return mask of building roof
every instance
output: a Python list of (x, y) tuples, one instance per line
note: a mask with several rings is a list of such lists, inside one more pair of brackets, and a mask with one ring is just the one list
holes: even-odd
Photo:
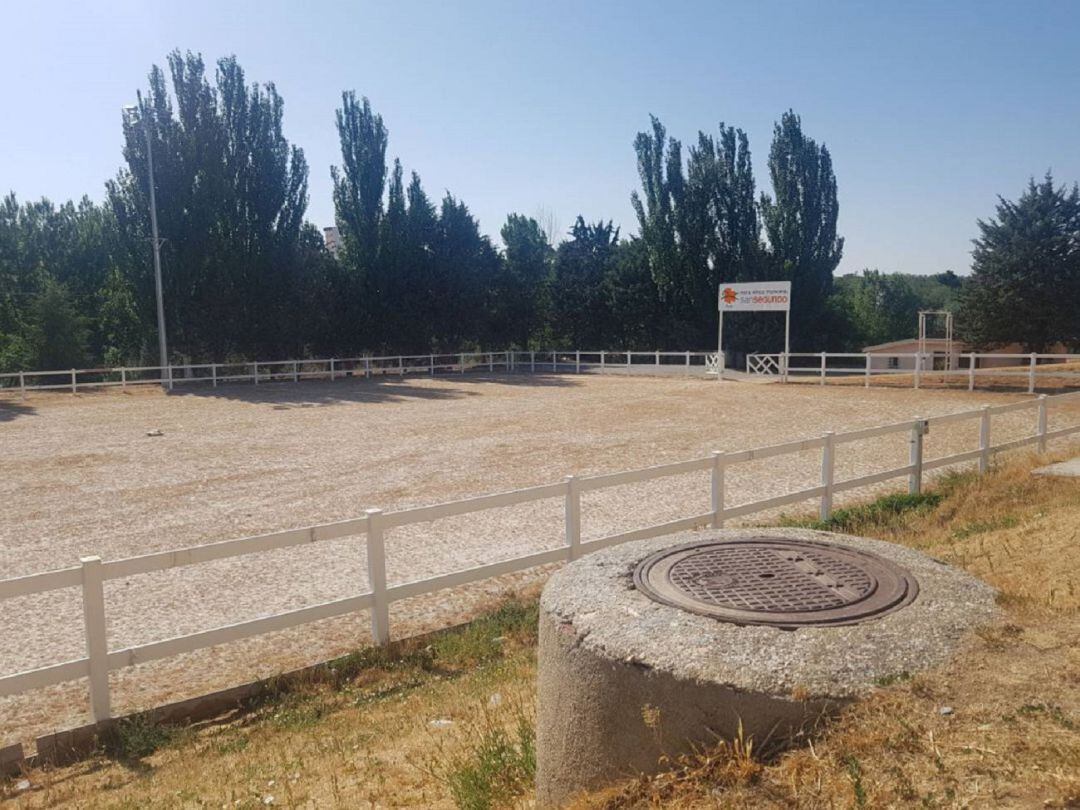
[[(918, 346), (919, 342), (918, 338), (908, 338), (865, 347), (861, 350), (865, 353), (870, 353), (897, 349), (907, 346)], [(949, 342), (943, 338), (928, 338), (924, 341), (927, 346), (944, 347)], [(953, 347), (961, 350), (964, 346), (961, 341), (953, 340)]]

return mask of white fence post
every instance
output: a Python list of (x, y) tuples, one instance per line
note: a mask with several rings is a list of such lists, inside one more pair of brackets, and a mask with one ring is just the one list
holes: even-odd
[(980, 451), (978, 470), (980, 474), (984, 474), (989, 471), (991, 450), (990, 439), (991, 436), (990, 405), (983, 405), (980, 423), (980, 435), (979, 439), (980, 443), (979, 447)]
[(71, 386), (71, 390), (72, 394), (77, 394), (76, 370), (72, 368), (70, 372)]
[(535, 350), (530, 351), (530, 372), (535, 373)]
[(329, 366), (330, 380), (333, 381), (335, 380), (335, 359), (332, 357), (329, 361)]
[(293, 382), (297, 382), (299, 378), (298, 371), (298, 362), (293, 360)]
[(1029, 369), (1028, 394), (1034, 394), (1035, 390), (1037, 357), (1036, 353), (1031, 353), (1030, 358)]
[(19, 373), (19, 379), (20, 391), (21, 399), (26, 399), (26, 394), (25, 374), (22, 370)]
[(367, 517), (367, 534), (366, 538), (368, 578), (372, 595), (371, 618), (371, 631), (374, 642), (379, 646), (387, 645), (390, 639), (389, 616), (389, 605), (387, 595), (384, 531), (382, 520), (382, 509), (367, 509), (365, 513)]
[(459, 356), (459, 372), (464, 375), (465, 372), (465, 354), (461, 353)]
[(720, 451), (712, 451), (713, 464), (711, 471), (711, 501), (712, 517), (711, 524), (712, 528), (720, 528), (724, 525), (725, 479), (725, 466), (724, 454)]
[(688, 349), (685, 353), (685, 367), (689, 368), (691, 364), (691, 354)]
[(913, 385), (914, 389), (920, 389), (921, 378), (922, 354), (916, 351), (915, 356), (915, 363), (913, 381)]
[(433, 376), (434, 374), (434, 355), (429, 355), (429, 374)]
[(658, 370), (660, 366), (660, 354), (659, 350), (655, 350), (655, 366), (656, 366)]
[(489, 372), (494, 372), (494, 355), (489, 352), (488, 359)]
[(575, 373), (580, 374), (581, 369), (580, 354), (580, 350), (575, 350)]
[(600, 351), (600, 357), (601, 373), (603, 373), (605, 369), (606, 357), (606, 351)]
[(1039, 396), (1038, 401), (1037, 434), (1038, 438), (1037, 447), (1039, 453), (1045, 452), (1047, 445), (1047, 397), (1045, 394)]
[(923, 459), (923, 438), (927, 429), (927, 421), (918, 417), (913, 423), (911, 431), (909, 459), (909, 464), (914, 467), (909, 476), (909, 494), (920, 494), (922, 489)]
[(121, 378), (122, 390), (126, 390), (126, 368), (121, 368), (120, 370), (121, 374)]
[(870, 385), (871, 367), (871, 362), (872, 358), (870, 354), (866, 354), (865, 359), (865, 368), (864, 387), (869, 389)]
[(100, 722), (111, 717), (108, 675), (108, 656), (101, 557), (96, 556), (80, 557), (82, 581), (82, 590), (87, 656), (89, 660), (89, 681), (91, 714), (94, 722)]
[(404, 367), (404, 356), (398, 356), (399, 377), (403, 377), (405, 372)]
[(581, 540), (581, 507), (579, 483), (575, 476), (571, 475), (565, 477), (567, 488), (565, 503), (565, 542), (568, 548), (568, 554), (571, 561), (577, 559), (581, 556), (580, 544)]
[(211, 366), (212, 380), (212, 387), (216, 388), (218, 384), (217, 375), (217, 364), (212, 362)]
[(835, 469), (834, 455), (835, 447), (835, 433), (830, 431), (825, 433), (822, 457), (821, 476), (821, 484), (824, 489), (820, 502), (819, 516), (821, 521), (826, 521), (830, 518), (832, 511)]
[(826, 367), (827, 357), (825, 352), (821, 352), (820, 361), (820, 385), (824, 386), (826, 383)]
[(968, 391), (973, 391), (975, 386), (976, 353), (969, 353), (968, 387)]
[(631, 352), (627, 350), (626, 355), (626, 368), (630, 370), (631, 364)]
[(258, 365), (256, 361), (253, 365), (253, 373), (252, 373), (254, 384), (258, 386)]

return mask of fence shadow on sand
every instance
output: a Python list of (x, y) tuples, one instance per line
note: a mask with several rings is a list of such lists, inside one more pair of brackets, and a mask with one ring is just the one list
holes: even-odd
[[(411, 375), (404, 377), (389, 376), (366, 379), (360, 377), (335, 380), (302, 380), (298, 382), (287, 380), (260, 383), (232, 382), (213, 388), (206, 385), (177, 385), (170, 395), (229, 399), (248, 403), (269, 405), (279, 409), (298, 407), (321, 407), (349, 403), (398, 403), (414, 400), (453, 400), (482, 395), (480, 390), (469, 390), (479, 384), (537, 387), (576, 387), (582, 385), (581, 381), (562, 374), (472, 373), (464, 375), (440, 374), (435, 376)], [(0, 409), (0, 422), (4, 415)]]

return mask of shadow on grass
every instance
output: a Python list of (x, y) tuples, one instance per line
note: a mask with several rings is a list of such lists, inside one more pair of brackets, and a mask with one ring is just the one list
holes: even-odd
[[(453, 400), (482, 395), (480, 391), (468, 389), (479, 384), (536, 388), (581, 386), (581, 381), (566, 376), (540, 373), (533, 374), (475, 373), (464, 375), (437, 375), (433, 377), (421, 374), (367, 379), (352, 377), (333, 381), (323, 380), (261, 382), (258, 386), (251, 383), (231, 383), (214, 388), (202, 383), (183, 383), (174, 388), (171, 396), (189, 396), (235, 400), (255, 404), (266, 404), (278, 409), (318, 407), (348, 403), (391, 403), (415, 400)], [(422, 380), (436, 384), (418, 385)]]
[(11, 421), (21, 417), (35, 415), (36, 409), (31, 406), (22, 403), (0, 399), (0, 423)]

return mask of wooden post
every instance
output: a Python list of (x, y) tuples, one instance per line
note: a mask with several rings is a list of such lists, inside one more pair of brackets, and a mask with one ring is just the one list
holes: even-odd
[(820, 361), (820, 385), (823, 386), (826, 384), (826, 367), (827, 357), (825, 352), (821, 352)]
[(568, 548), (568, 556), (571, 561), (577, 559), (581, 556), (580, 544), (581, 540), (581, 511), (579, 482), (574, 475), (566, 476), (567, 491), (565, 502), (565, 542)]
[(990, 442), (991, 436), (990, 409), (990, 405), (983, 405), (980, 424), (980, 455), (978, 468), (979, 474), (984, 474), (989, 471), (990, 461)]
[(725, 465), (724, 454), (720, 451), (711, 451), (713, 465), (711, 471), (711, 503), (712, 517), (711, 524), (712, 528), (721, 528), (724, 524), (725, 480)]
[(91, 716), (96, 723), (106, 720), (111, 716), (108, 676), (108, 656), (101, 557), (96, 556), (81, 557), (82, 590), (87, 654), (89, 661), (89, 681)]
[(920, 418), (915, 420), (912, 425), (910, 443), (909, 462), (914, 468), (909, 477), (909, 494), (920, 494), (922, 489), (923, 447), (923, 438), (927, 428), (926, 420)]
[(1038, 438), (1037, 447), (1039, 453), (1046, 452), (1047, 440), (1046, 436), (1047, 432), (1047, 395), (1039, 395), (1038, 402), (1037, 433)]
[(825, 432), (824, 437), (821, 472), (821, 484), (824, 488), (820, 503), (819, 516), (822, 523), (830, 518), (832, 509), (835, 469), (834, 453), (835, 449), (835, 432)]
[(1037, 357), (1036, 353), (1031, 353), (1030, 358), (1029, 369), (1028, 394), (1034, 394), (1035, 390)]
[(870, 388), (871, 365), (872, 357), (868, 352), (865, 356), (865, 367), (864, 388)]
[(389, 605), (387, 595), (384, 532), (381, 509), (368, 509), (365, 513), (367, 517), (367, 559), (368, 577), (372, 595), (371, 620), (371, 631), (375, 645), (384, 646), (390, 642), (389, 616)]
[(976, 353), (969, 353), (968, 385), (968, 390), (969, 392), (974, 390), (975, 385)]

